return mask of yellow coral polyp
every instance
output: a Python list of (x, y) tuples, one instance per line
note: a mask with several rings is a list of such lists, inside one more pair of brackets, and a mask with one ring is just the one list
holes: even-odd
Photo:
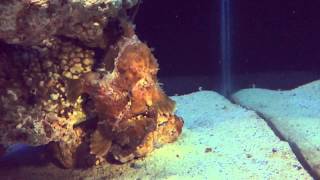
[(81, 110), (76, 111), (78, 110), (74, 111), (70, 117), (69, 118), (69, 119), (71, 123), (69, 124), (76, 125), (80, 123), (85, 121), (86, 119), (86, 114)]

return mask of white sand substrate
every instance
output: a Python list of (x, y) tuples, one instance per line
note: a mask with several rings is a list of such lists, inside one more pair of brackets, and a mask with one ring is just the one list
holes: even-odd
[(260, 113), (275, 126), (275, 127), (286, 140), (296, 146), (299, 150), (312, 169), (314, 173), (320, 176), (320, 81), (314, 81), (314, 82), (301, 86), (292, 90), (284, 91), (275, 91), (263, 89), (247, 89), (239, 91), (233, 95), (233, 99), (238, 103), (246, 107), (254, 110)]

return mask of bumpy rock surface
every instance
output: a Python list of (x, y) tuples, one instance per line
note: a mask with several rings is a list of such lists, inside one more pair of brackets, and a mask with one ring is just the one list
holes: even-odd
[(96, 46), (105, 47), (106, 44), (104, 34), (104, 29), (109, 22), (110, 18), (117, 16), (119, 12), (132, 7), (136, 4), (138, 0), (2, 0), (0, 3), (0, 38), (10, 44), (34, 45), (45, 44), (52, 36), (63, 36), (79, 40), (92, 47)]
[(175, 141), (182, 131), (183, 121), (174, 114), (175, 102), (165, 95), (157, 81), (158, 64), (147, 45), (141, 42), (135, 34), (133, 25), (129, 20), (127, 9), (132, 7), (137, 1), (114, 0), (86, 1), (67, 0), (46, 1), (27, 0), (23, 1), (0, 1), (0, 38), (5, 42), (0, 42), (0, 144), (4, 145), (2, 149), (16, 143), (23, 143), (31, 145), (48, 145), (49, 153), (64, 167), (86, 167), (111, 158), (123, 163), (138, 157), (144, 156), (159, 145)]
[(41, 145), (49, 143), (51, 141), (72, 141), (76, 139), (77, 135), (74, 130), (73, 125), (85, 120), (86, 116), (82, 106), (82, 96), (73, 102), (67, 99), (66, 94), (66, 80), (79, 78), (79, 75), (87, 72), (92, 71), (93, 59), (94, 52), (89, 50), (85, 50), (69, 43), (56, 42), (40, 55), (36, 50), (28, 49), (22, 49), (2, 46), (0, 60), (1, 64), (0, 68), (2, 73), (0, 77), (1, 97), (1, 114), (0, 131), (1, 135), (0, 140), (2, 144), (13, 144), (17, 142), (26, 142), (32, 145)]

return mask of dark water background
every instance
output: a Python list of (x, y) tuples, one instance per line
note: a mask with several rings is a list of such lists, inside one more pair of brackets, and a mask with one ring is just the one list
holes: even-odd
[[(262, 0), (258, 1), (243, 0), (239, 1), (232, 1), (231, 7), (232, 11), (232, 67), (234, 90), (253, 86), (274, 89), (288, 89), (319, 79), (320, 49), (320, 2), (316, 1), (292, 0)], [(165, 88), (170, 95), (177, 93), (182, 94), (196, 90), (200, 85), (206, 89), (219, 90), (221, 69), (220, 68), (221, 59), (220, 46), (220, 0), (199, 0), (177, 1), (165, 0), (161, 1), (151, 0), (144, 0), (135, 21), (137, 25), (137, 30), (139, 37), (155, 49), (155, 55), (159, 61), (161, 69), (159, 75), (161, 81), (165, 83)]]

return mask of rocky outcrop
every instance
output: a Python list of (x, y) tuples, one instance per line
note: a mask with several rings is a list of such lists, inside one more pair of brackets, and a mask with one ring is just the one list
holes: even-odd
[(78, 1), (74, 0), (38, 1), (0, 1), (0, 37), (3, 41), (0, 46), (0, 144), (7, 146), (17, 143), (23, 143), (31, 145), (48, 145), (49, 153), (59, 161), (63, 167), (67, 168), (88, 166), (99, 163), (109, 158), (125, 163), (135, 158), (145, 156), (159, 145), (175, 141), (182, 131), (183, 122), (181, 118), (175, 115), (175, 102), (168, 97), (161, 88), (156, 77), (159, 68), (156, 59), (147, 45), (141, 42), (135, 33), (134, 26), (129, 19), (127, 9), (133, 7), (137, 1), (114, 0)]
[(19, 44), (27, 46), (46, 44), (50, 39), (56, 36), (63, 36), (79, 40), (88, 46), (93, 47), (105, 47), (107, 42), (104, 31), (111, 18), (117, 17), (119, 13), (134, 6), (138, 0), (4, 0), (0, 2), (0, 39), (1, 39), (10, 44)]

